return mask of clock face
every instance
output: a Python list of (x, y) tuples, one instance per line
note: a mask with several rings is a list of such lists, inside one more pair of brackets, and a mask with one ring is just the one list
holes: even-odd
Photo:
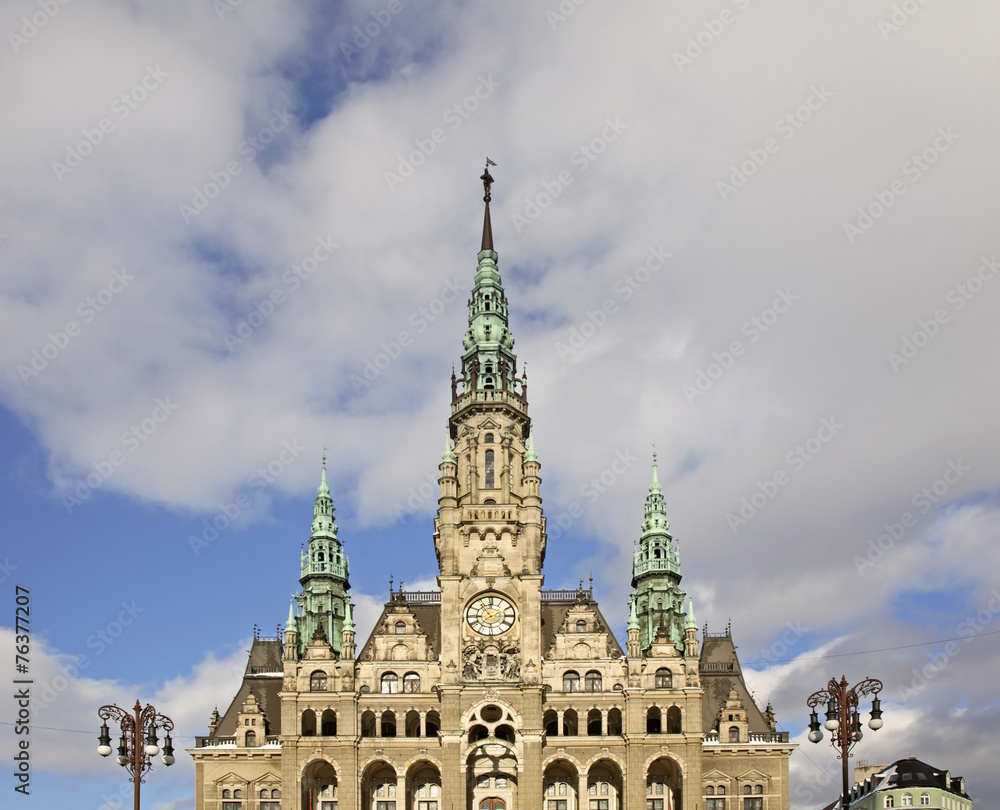
[(478, 598), (470, 605), (467, 611), (467, 620), (472, 629), (481, 635), (494, 636), (504, 633), (512, 627), (515, 616), (514, 606), (501, 596), (487, 595)]

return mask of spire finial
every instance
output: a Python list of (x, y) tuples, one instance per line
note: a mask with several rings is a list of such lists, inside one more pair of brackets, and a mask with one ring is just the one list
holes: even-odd
[(484, 187), (484, 202), (488, 204), (491, 200), (491, 186), (495, 179), (489, 174), (489, 166), (496, 166), (497, 164), (488, 157), (486, 159), (486, 166), (484, 170), (484, 174), (479, 178), (483, 181)]
[(496, 163), (487, 157), (484, 172), (480, 179), (483, 180), (485, 209), (481, 251), (494, 251), (489, 205), (491, 198), (491, 186), (494, 181), (493, 177), (489, 174), (489, 166), (496, 166)]

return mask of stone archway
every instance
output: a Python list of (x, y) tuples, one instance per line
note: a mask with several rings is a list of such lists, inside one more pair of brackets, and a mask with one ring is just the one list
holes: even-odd
[(667, 757), (660, 757), (650, 762), (646, 769), (646, 810), (678, 810), (683, 807), (683, 777), (679, 763)]
[(315, 760), (307, 765), (303, 770), (300, 782), (301, 788), (301, 807), (311, 807), (315, 810), (324, 810), (324, 802), (329, 802), (328, 808), (338, 807), (340, 787), (339, 779), (335, 768), (328, 762), (324, 760)]
[(501, 743), (488, 743), (483, 745), (475, 746), (469, 753), (466, 760), (467, 784), (467, 806), (476, 810), (510, 810), (521, 806), (518, 802), (518, 764), (516, 754), (509, 745)]

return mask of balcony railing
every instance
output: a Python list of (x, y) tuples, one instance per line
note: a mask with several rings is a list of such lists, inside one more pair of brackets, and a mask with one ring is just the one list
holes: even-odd
[(727, 673), (734, 672), (736, 668), (735, 662), (701, 662), (699, 665), (699, 672), (720, 672)]
[(480, 389), (478, 390), (470, 390), (457, 395), (452, 404), (452, 412), (456, 413), (462, 409), (474, 403), (485, 403), (508, 404), (523, 412), (526, 411), (526, 402), (521, 396), (502, 389)]
[(633, 566), (633, 576), (639, 576), (645, 573), (653, 571), (662, 571), (674, 573), (680, 576), (680, 567), (679, 562), (674, 559), (668, 558), (652, 558), (635, 562)]
[(703, 736), (703, 742), (713, 744), (749, 744), (772, 743), (788, 743), (789, 739), (789, 732), (785, 731), (779, 732), (750, 732), (748, 742), (732, 743), (728, 743), (720, 738), (718, 731), (710, 731)]
[(333, 563), (327, 561), (321, 562), (316, 562), (306, 559), (301, 568), (301, 574), (304, 578), (307, 575), (326, 574), (343, 579), (348, 579), (348, 570), (346, 566)]
[(592, 587), (585, 589), (543, 590), (541, 590), (541, 598), (543, 602), (550, 601), (575, 601), (581, 593), (589, 600), (593, 600), (593, 589)]
[(408, 602), (429, 603), (440, 603), (441, 599), (441, 591), (403, 591), (390, 589), (390, 601), (395, 600), (399, 600)]
[[(217, 737), (196, 737), (196, 748), (211, 747), (222, 747), (233, 748), (237, 747), (236, 738), (235, 736)], [(281, 746), (280, 736), (276, 735), (267, 735), (265, 745), (270, 746)]]

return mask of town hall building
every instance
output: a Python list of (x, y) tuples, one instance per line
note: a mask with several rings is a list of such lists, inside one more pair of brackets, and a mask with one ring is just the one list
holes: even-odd
[(189, 752), (196, 762), (196, 810), (745, 810), (788, 810), (790, 756), (795, 746), (776, 727), (772, 711), (756, 706), (744, 682), (731, 633), (699, 633), (692, 603), (681, 588), (679, 547), (670, 532), (655, 460), (633, 563), (625, 650), (588, 588), (545, 591), (543, 568), (547, 544), (539, 461), (532, 438), (526, 373), (518, 365), (492, 234), (489, 205), (492, 179), (487, 168), (484, 224), (458, 377), (452, 371), (449, 427), (439, 467), (440, 493), (432, 537), (439, 570), (437, 591), (393, 590), (369, 638), (356, 639), (349, 585), (349, 561), (340, 541), (324, 461), (309, 541), (300, 558), (300, 592), (292, 603), (282, 638), (255, 638), (240, 689), (223, 715), (214, 711), (207, 732)]

